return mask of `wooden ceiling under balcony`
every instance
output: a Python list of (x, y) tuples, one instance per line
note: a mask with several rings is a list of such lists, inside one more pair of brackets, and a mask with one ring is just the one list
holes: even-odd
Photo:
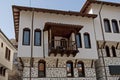
[(79, 25), (67, 24), (57, 23), (47, 22), (45, 25), (44, 30), (48, 30), (51, 29), (51, 32), (53, 36), (57, 36), (68, 37), (70, 36), (72, 32), (76, 33), (80, 31), (81, 30), (83, 26)]

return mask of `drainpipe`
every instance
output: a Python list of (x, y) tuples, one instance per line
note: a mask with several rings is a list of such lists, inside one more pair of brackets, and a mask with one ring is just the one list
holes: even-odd
[(43, 56), (45, 59), (45, 46), (44, 41), (45, 43), (44, 38), (44, 29), (43, 31)]
[[(101, 2), (101, 6), (99, 11), (99, 15), (101, 27), (102, 30), (103, 40), (105, 42), (104, 30), (103, 29), (102, 20), (101, 13), (103, 5), (103, 2)], [(103, 54), (102, 47), (101, 50), (103, 62), (105, 72), (105, 76), (106, 80), (108, 80), (107, 77), (106, 69), (105, 66), (105, 62)], [(104, 46), (105, 45), (101, 46), (104, 47)]]
[(30, 64), (30, 80), (31, 80), (31, 69), (33, 66), (33, 28), (34, 16), (34, 8), (32, 8), (32, 16), (31, 29), (31, 51)]

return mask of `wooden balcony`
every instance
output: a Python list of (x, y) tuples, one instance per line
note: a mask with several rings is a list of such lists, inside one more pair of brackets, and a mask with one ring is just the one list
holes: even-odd
[(78, 52), (78, 51), (75, 41), (71, 41), (61, 40), (50, 40), (49, 45), (49, 56), (52, 54), (54, 54), (55, 57), (57, 54), (60, 54), (62, 57), (65, 53), (67, 56), (68, 57), (72, 54), (74, 58)]

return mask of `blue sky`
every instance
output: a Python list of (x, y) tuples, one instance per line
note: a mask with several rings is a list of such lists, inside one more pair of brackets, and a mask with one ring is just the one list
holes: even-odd
[[(13, 18), (12, 11), (12, 5), (28, 6), (42, 8), (54, 9), (72, 11), (80, 11), (81, 8), (86, 0), (0, 0), (0, 27), (1, 29), (9, 39), (14, 38), (15, 38), (14, 35), (15, 35), (14, 32)], [(106, 1), (119, 2), (120, 4), (120, 0), (103, 0)]]

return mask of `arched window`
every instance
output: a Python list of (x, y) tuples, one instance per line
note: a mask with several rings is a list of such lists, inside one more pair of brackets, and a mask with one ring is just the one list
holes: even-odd
[(36, 29), (34, 32), (34, 45), (36, 46), (40, 46), (41, 44), (41, 30), (40, 29)]
[(38, 77), (45, 77), (46, 75), (45, 76), (46, 72), (46, 62), (44, 60), (40, 60), (38, 63)]
[(79, 33), (76, 34), (76, 39), (77, 47), (80, 48), (82, 47), (81, 34)]
[(91, 36), (87, 33), (84, 33), (84, 40), (85, 48), (91, 48), (90, 37)]
[(107, 45), (105, 48), (107, 57), (110, 57), (110, 53), (109, 48)]
[(116, 57), (116, 51), (114, 46), (112, 46), (112, 51), (113, 57)]
[(112, 20), (112, 25), (114, 34), (115, 33), (119, 33), (119, 31), (118, 24), (116, 20)]
[(78, 71), (78, 76), (80, 77), (84, 77), (85, 76), (84, 67), (84, 63), (80, 61), (79, 61), (77, 65)]
[(73, 77), (73, 62), (71, 61), (67, 61), (66, 65), (67, 71), (67, 77)]
[(110, 23), (108, 19), (104, 19), (104, 24), (105, 32), (111, 32)]
[(23, 45), (30, 45), (30, 29), (26, 28), (24, 28), (23, 31)]

